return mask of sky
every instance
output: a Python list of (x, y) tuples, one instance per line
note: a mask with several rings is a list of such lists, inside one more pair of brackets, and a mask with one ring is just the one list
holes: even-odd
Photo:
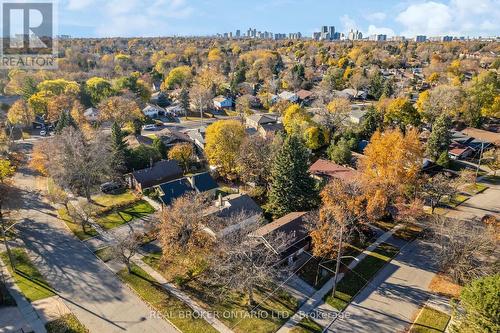
[(250, 27), (275, 33), (300, 32), (310, 37), (314, 31), (319, 31), (322, 25), (335, 26), (337, 31), (347, 32), (351, 29), (359, 29), (364, 35), (379, 34), (412, 36), (419, 35), (435, 36), (442, 35), (465, 36), (493, 36), (500, 35), (500, 0), (424, 0), (420, 1), (372, 0), (58, 0), (59, 34), (66, 34), (76, 37), (144, 37), (186, 35), (211, 35), (240, 29), (244, 33)]

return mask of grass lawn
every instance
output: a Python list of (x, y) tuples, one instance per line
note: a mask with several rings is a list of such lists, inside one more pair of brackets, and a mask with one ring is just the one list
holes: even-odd
[(144, 217), (155, 212), (155, 210), (147, 201), (141, 200), (123, 208), (116, 212), (111, 212), (103, 215), (95, 219), (95, 222), (99, 224), (102, 228), (107, 229), (111, 229), (129, 222), (135, 219)]
[(86, 231), (83, 230), (80, 224), (74, 223), (70, 216), (69, 215), (65, 207), (58, 209), (58, 213), (59, 219), (63, 221), (76, 236), (81, 240), (86, 240), (86, 239), (94, 237), (98, 235), (98, 233), (94, 228), (90, 227), (86, 227)]
[(350, 271), (347, 271), (343, 279), (338, 284), (335, 298), (332, 297), (330, 292), (326, 298), (326, 302), (337, 309), (342, 310), (349, 304), (352, 299), (366, 284), (370, 280), (375, 276), (377, 272), (397, 254), (399, 250), (390, 244), (382, 243), (373, 251), (368, 253), (367, 257), (360, 262), (354, 269), (354, 272)]
[(208, 333), (212, 332), (216, 333), (217, 331), (203, 319), (195, 318), (189, 318), (189, 314), (194, 312), (189, 307), (175, 297), (171, 295), (160, 286), (155, 280), (139, 267), (134, 264), (131, 275), (125, 268), (117, 274), (139, 295), (154, 308), (179, 328), (182, 332), (189, 333), (196, 333), (201, 332)]
[(424, 306), (418, 316), (415, 322), (411, 328), (409, 333), (431, 333), (444, 332), (451, 317), (444, 313), (429, 307)]
[(88, 333), (89, 331), (84, 325), (79, 322), (75, 315), (71, 314), (67, 314), (58, 319), (53, 321), (46, 324), (45, 327), (48, 333)]
[(471, 184), (465, 187), (464, 190), (467, 193), (471, 195), (479, 194), (488, 188), (489, 187), (485, 185), (480, 183), (474, 183), (476, 184)]
[(384, 231), (388, 231), (395, 227), (398, 224), (394, 221), (383, 221), (379, 220), (374, 222), (374, 225)]
[(449, 207), (454, 208), (458, 206), (463, 203), (471, 197), (461, 194), (456, 194), (451, 200), (448, 198), (445, 199), (440, 202), (442, 204)]
[(315, 323), (315, 322), (308, 318), (304, 318), (299, 322), (300, 323), (293, 328), (292, 327), (291, 333), (321, 333), (323, 330), (321, 326)]
[(92, 197), (92, 199), (97, 206), (106, 207), (125, 204), (130, 202), (130, 203), (136, 200), (136, 196), (131, 192), (130, 191), (126, 191), (125, 193), (119, 194), (113, 195), (115, 194), (102, 194)]
[(114, 254), (112, 248), (110, 247), (105, 247), (94, 252), (94, 254), (102, 260), (102, 261), (107, 262), (113, 259), (114, 258)]
[[(451, 160), (448, 169), (458, 172), (463, 171), (461, 170), (467, 169), (476, 171), (476, 168), (472, 168), (472, 167), (466, 164), (459, 161), (453, 160)], [(478, 173), (478, 176), (482, 176), (487, 174), (486, 170), (480, 169)]]
[(4, 252), (0, 254), (2, 261), (6, 264), (9, 271), (13, 276), (16, 283), (26, 298), (31, 302), (53, 296), (55, 295), (50, 286), (31, 262), (26, 252), (20, 249), (11, 249), (12, 254), (15, 262), (16, 272), (13, 274), (9, 259), (7, 252)]
[(407, 241), (411, 241), (415, 239), (423, 230), (423, 228), (415, 224), (411, 223), (406, 223), (402, 228), (394, 232), (394, 237), (406, 240)]
[(169, 282), (182, 282), (182, 289), (208, 311), (226, 314), (218, 318), (236, 333), (269, 333), (277, 331), (296, 311), (298, 308), (297, 300), (282, 290), (273, 293), (274, 288), (258, 288), (255, 292), (255, 302), (260, 305), (254, 310), (258, 313), (262, 313), (264, 315), (251, 315), (246, 304), (247, 296), (240, 293), (235, 292), (221, 300), (213, 298), (203, 285), (194, 279), (188, 277), (185, 273), (185, 269), (188, 265), (184, 264), (187, 259), (180, 256), (174, 258), (175, 262), (170, 263), (165, 267), (161, 267), (159, 260), (162, 254), (153, 254), (143, 258), (146, 263), (162, 274)]

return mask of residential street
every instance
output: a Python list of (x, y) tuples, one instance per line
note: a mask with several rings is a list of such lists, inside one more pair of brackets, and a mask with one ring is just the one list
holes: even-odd
[(15, 176), (14, 180), (18, 193), (11, 196), (14, 200), (10, 203), (10, 207), (18, 210), (11, 217), (18, 218), (20, 223), (17, 227), (20, 236), (32, 254), (34, 263), (47, 280), (63, 299), (69, 308), (90, 331), (98, 333), (109, 332), (177, 332), (175, 328), (165, 321), (153, 315), (149, 307), (143, 302), (112, 273), (103, 262), (99, 260), (78, 240), (68, 231), (63, 223), (57, 219), (56, 211), (49, 205), (43, 201), (41, 195), (36, 189), (36, 179), (27, 168), (20, 168)]
[(329, 327), (328, 332), (369, 332), (374, 333), (397, 332), (405, 332), (414, 320), (413, 316), (420, 307), (422, 303), (426, 301), (429, 296), (428, 287), (435, 273), (431, 258), (433, 254), (433, 249), (432, 245), (423, 241), (417, 240), (404, 247), (395, 259), (385, 266), (371, 282), (368, 286), (363, 289), (345, 310), (346, 316), (338, 319)]

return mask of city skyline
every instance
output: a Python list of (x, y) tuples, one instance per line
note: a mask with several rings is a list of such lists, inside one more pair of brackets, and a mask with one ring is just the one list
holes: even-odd
[(446, 0), (424, 1), (402, 1), (388, 0), (381, 3), (365, 0), (361, 0), (354, 3), (344, 3), (339, 1), (287, 0), (280, 0), (244, 2), (230, 2), (226, 0), (215, 0), (210, 2), (199, 0), (124, 0), (120, 1), (86, 0), (61, 0), (59, 3), (60, 33), (77, 37), (143, 37), (166, 36), (210, 36), (239, 29), (244, 33), (248, 27), (259, 27), (259, 30), (279, 33), (300, 32), (305, 36), (310, 36), (324, 24), (335, 27), (340, 31), (346, 33), (352, 29), (361, 31), (364, 36), (376, 34), (384, 34), (388, 36), (400, 35), (412, 38), (417, 35), (438, 36), (446, 35), (472, 37), (483, 37), (499, 35), (500, 25), (497, 19), (500, 15), (500, 0)]

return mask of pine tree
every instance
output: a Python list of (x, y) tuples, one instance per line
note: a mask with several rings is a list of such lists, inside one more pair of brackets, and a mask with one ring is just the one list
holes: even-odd
[(185, 114), (187, 118), (190, 108), (190, 104), (189, 93), (187, 89), (186, 88), (182, 88), (182, 89), (179, 96), (181, 106), (185, 113)]
[(165, 144), (161, 139), (156, 137), (153, 141), (152, 147), (156, 149), (164, 160), (165, 159), (167, 158), (167, 148)]
[(426, 153), (434, 162), (441, 157), (443, 153), (448, 153), (449, 146), (451, 142), (451, 134), (450, 130), (451, 126), (451, 120), (449, 116), (443, 114), (437, 118), (433, 126), (432, 131), (427, 143), (427, 148)]
[(311, 208), (317, 201), (317, 194), (314, 181), (308, 172), (308, 158), (309, 153), (304, 145), (298, 137), (294, 136), (288, 136), (284, 141), (283, 145), (277, 154), (273, 163), (271, 174), (271, 185), (269, 195), (268, 209), (274, 216), (278, 218), (292, 212), (307, 210)]
[(127, 158), (129, 154), (127, 144), (124, 140), (125, 136), (117, 122), (114, 122), (111, 129), (111, 142), (112, 158), (113, 168), (117, 171), (124, 171)]
[(76, 129), (77, 125), (75, 121), (69, 112), (65, 111), (62, 111), (60, 115), (56, 125), (55, 130), (54, 130), (56, 134), (60, 134), (63, 130), (65, 128), (69, 126), (71, 126)]

